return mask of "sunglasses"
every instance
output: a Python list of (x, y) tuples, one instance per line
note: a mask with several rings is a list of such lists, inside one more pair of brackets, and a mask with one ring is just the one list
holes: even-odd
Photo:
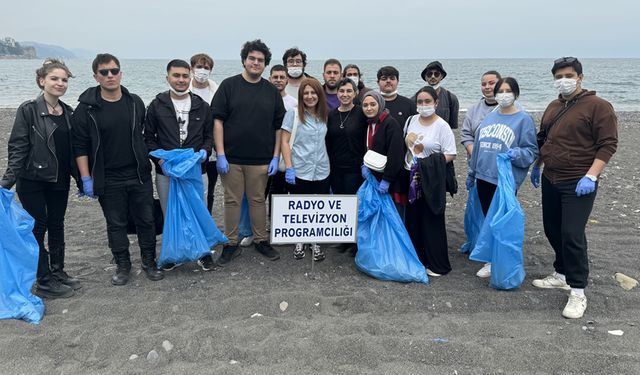
[(554, 64), (562, 64), (566, 63), (567, 64), (571, 64), (577, 61), (577, 58), (573, 57), (563, 57), (556, 59), (554, 62)]
[(98, 73), (103, 76), (106, 77), (108, 76), (109, 72), (114, 76), (118, 75), (120, 72), (120, 68), (113, 68), (109, 69), (102, 69), (98, 70)]
[(424, 74), (428, 77), (432, 77), (432, 76), (437, 78), (441, 76), (441, 72), (439, 71), (429, 71)]

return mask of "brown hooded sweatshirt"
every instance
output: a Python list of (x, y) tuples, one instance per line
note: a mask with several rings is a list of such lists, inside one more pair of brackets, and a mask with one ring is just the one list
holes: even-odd
[(584, 90), (568, 102), (560, 96), (549, 104), (542, 117), (540, 128), (547, 129), (556, 115), (568, 105), (573, 105), (566, 113), (561, 116), (548, 132), (547, 139), (540, 151), (540, 157), (544, 164), (543, 175), (553, 183), (581, 179), (587, 172), (596, 158), (608, 163), (612, 155), (616, 152), (618, 139), (617, 128), (617, 119), (612, 106), (609, 102), (596, 96), (594, 91)]

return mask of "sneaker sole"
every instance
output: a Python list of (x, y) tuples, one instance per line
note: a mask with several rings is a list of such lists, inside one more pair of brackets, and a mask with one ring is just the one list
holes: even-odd
[(48, 292), (41, 291), (35, 290), (32, 293), (37, 296), (41, 298), (53, 299), (60, 298), (67, 298), (71, 297), (75, 294), (73, 289), (72, 288), (69, 292), (61, 294), (52, 294)]
[(571, 287), (567, 285), (565, 286), (554, 286), (540, 285), (536, 285), (536, 283), (532, 281), (532, 285), (535, 287), (543, 289), (556, 289), (567, 290), (571, 290)]

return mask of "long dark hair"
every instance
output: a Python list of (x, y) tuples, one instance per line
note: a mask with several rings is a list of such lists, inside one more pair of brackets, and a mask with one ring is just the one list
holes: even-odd
[(303, 123), (305, 122), (305, 110), (303, 98), (303, 93), (306, 86), (310, 86), (316, 93), (318, 97), (318, 102), (315, 109), (316, 110), (315, 117), (322, 121), (326, 124), (328, 117), (328, 109), (324, 90), (322, 86), (318, 80), (314, 78), (304, 78), (301, 82), (298, 92), (298, 104), (297, 110), (300, 121)]

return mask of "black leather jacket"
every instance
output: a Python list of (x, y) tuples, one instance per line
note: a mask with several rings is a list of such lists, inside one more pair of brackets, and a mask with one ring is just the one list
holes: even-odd
[[(47, 105), (42, 94), (35, 99), (25, 102), (18, 108), (13, 128), (8, 143), (8, 166), (0, 182), (1, 187), (9, 189), (15, 184), (19, 177), (37, 181), (50, 182), (57, 182), (58, 176), (58, 161), (53, 134), (59, 126), (54, 123), (49, 116)], [(64, 108), (66, 123), (71, 135), (72, 126), (70, 119), (73, 113), (73, 109), (61, 101), (59, 102)], [(72, 176), (77, 177), (75, 160), (71, 157), (71, 166)]]

